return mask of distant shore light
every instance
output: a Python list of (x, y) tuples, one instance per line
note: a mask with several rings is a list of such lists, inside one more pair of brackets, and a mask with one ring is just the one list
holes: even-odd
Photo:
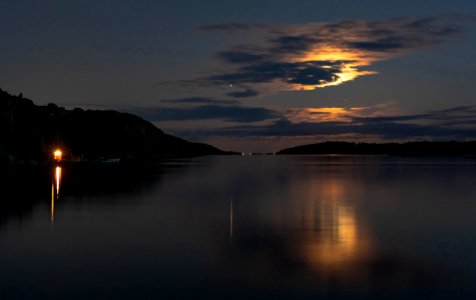
[(54, 154), (54, 160), (56, 161), (60, 161), (62, 157), (62, 151), (58, 149), (56, 150), (55, 150), (53, 154)]

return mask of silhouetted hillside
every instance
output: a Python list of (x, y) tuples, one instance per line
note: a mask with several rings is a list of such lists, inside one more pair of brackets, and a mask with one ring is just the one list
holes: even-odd
[(453, 156), (476, 155), (476, 141), (466, 142), (461, 142), (452, 141), (448, 142), (420, 142), (396, 143), (384, 143), (380, 144), (370, 143), (329, 142), (319, 143), (294, 147), (281, 150), (276, 154), (346, 154), (369, 155), (385, 155), (408, 156)]
[(209, 145), (197, 143), (191, 143), (179, 138), (164, 133), (152, 124), (134, 115), (113, 111), (87, 110), (79, 109), (67, 110), (56, 105), (38, 106), (31, 101), (20, 96), (14, 96), (0, 90), (0, 157), (26, 162), (42, 162), (50, 159), (54, 148), (59, 148), (63, 149), (65, 159), (76, 160), (94, 160), (118, 158), (127, 160), (151, 161), (168, 157), (181, 157), (227, 153)]

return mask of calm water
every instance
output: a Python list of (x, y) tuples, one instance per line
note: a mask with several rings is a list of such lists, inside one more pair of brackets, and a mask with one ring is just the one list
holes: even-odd
[(221, 157), (217, 156), (174, 161), (160, 167), (136, 168), (72, 166), (40, 171), (1, 170), (2, 208), (0, 215), (0, 299), (472, 299), (476, 298), (476, 159), (454, 159), (323, 156), (294, 157), (272, 156), (248, 157)]

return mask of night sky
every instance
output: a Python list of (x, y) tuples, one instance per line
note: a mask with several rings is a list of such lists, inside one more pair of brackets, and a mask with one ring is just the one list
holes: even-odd
[(0, 88), (15, 94), (20, 93), (42, 105), (52, 102), (68, 108), (112, 109), (136, 114), (152, 122), (164, 131), (190, 140), (210, 143), (225, 150), (248, 151), (276, 151), (284, 147), (330, 140), (375, 142), (421, 140), (476, 140), (476, 0), (401, 0), (397, 1), (351, 0), (310, 0), (164, 1), (48, 1), (0, 0)]

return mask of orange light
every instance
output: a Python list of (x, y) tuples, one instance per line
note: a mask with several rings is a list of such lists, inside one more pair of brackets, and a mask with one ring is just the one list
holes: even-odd
[(55, 150), (53, 154), (54, 154), (54, 160), (56, 161), (60, 161), (62, 157), (62, 151), (58, 149), (59, 150)]

